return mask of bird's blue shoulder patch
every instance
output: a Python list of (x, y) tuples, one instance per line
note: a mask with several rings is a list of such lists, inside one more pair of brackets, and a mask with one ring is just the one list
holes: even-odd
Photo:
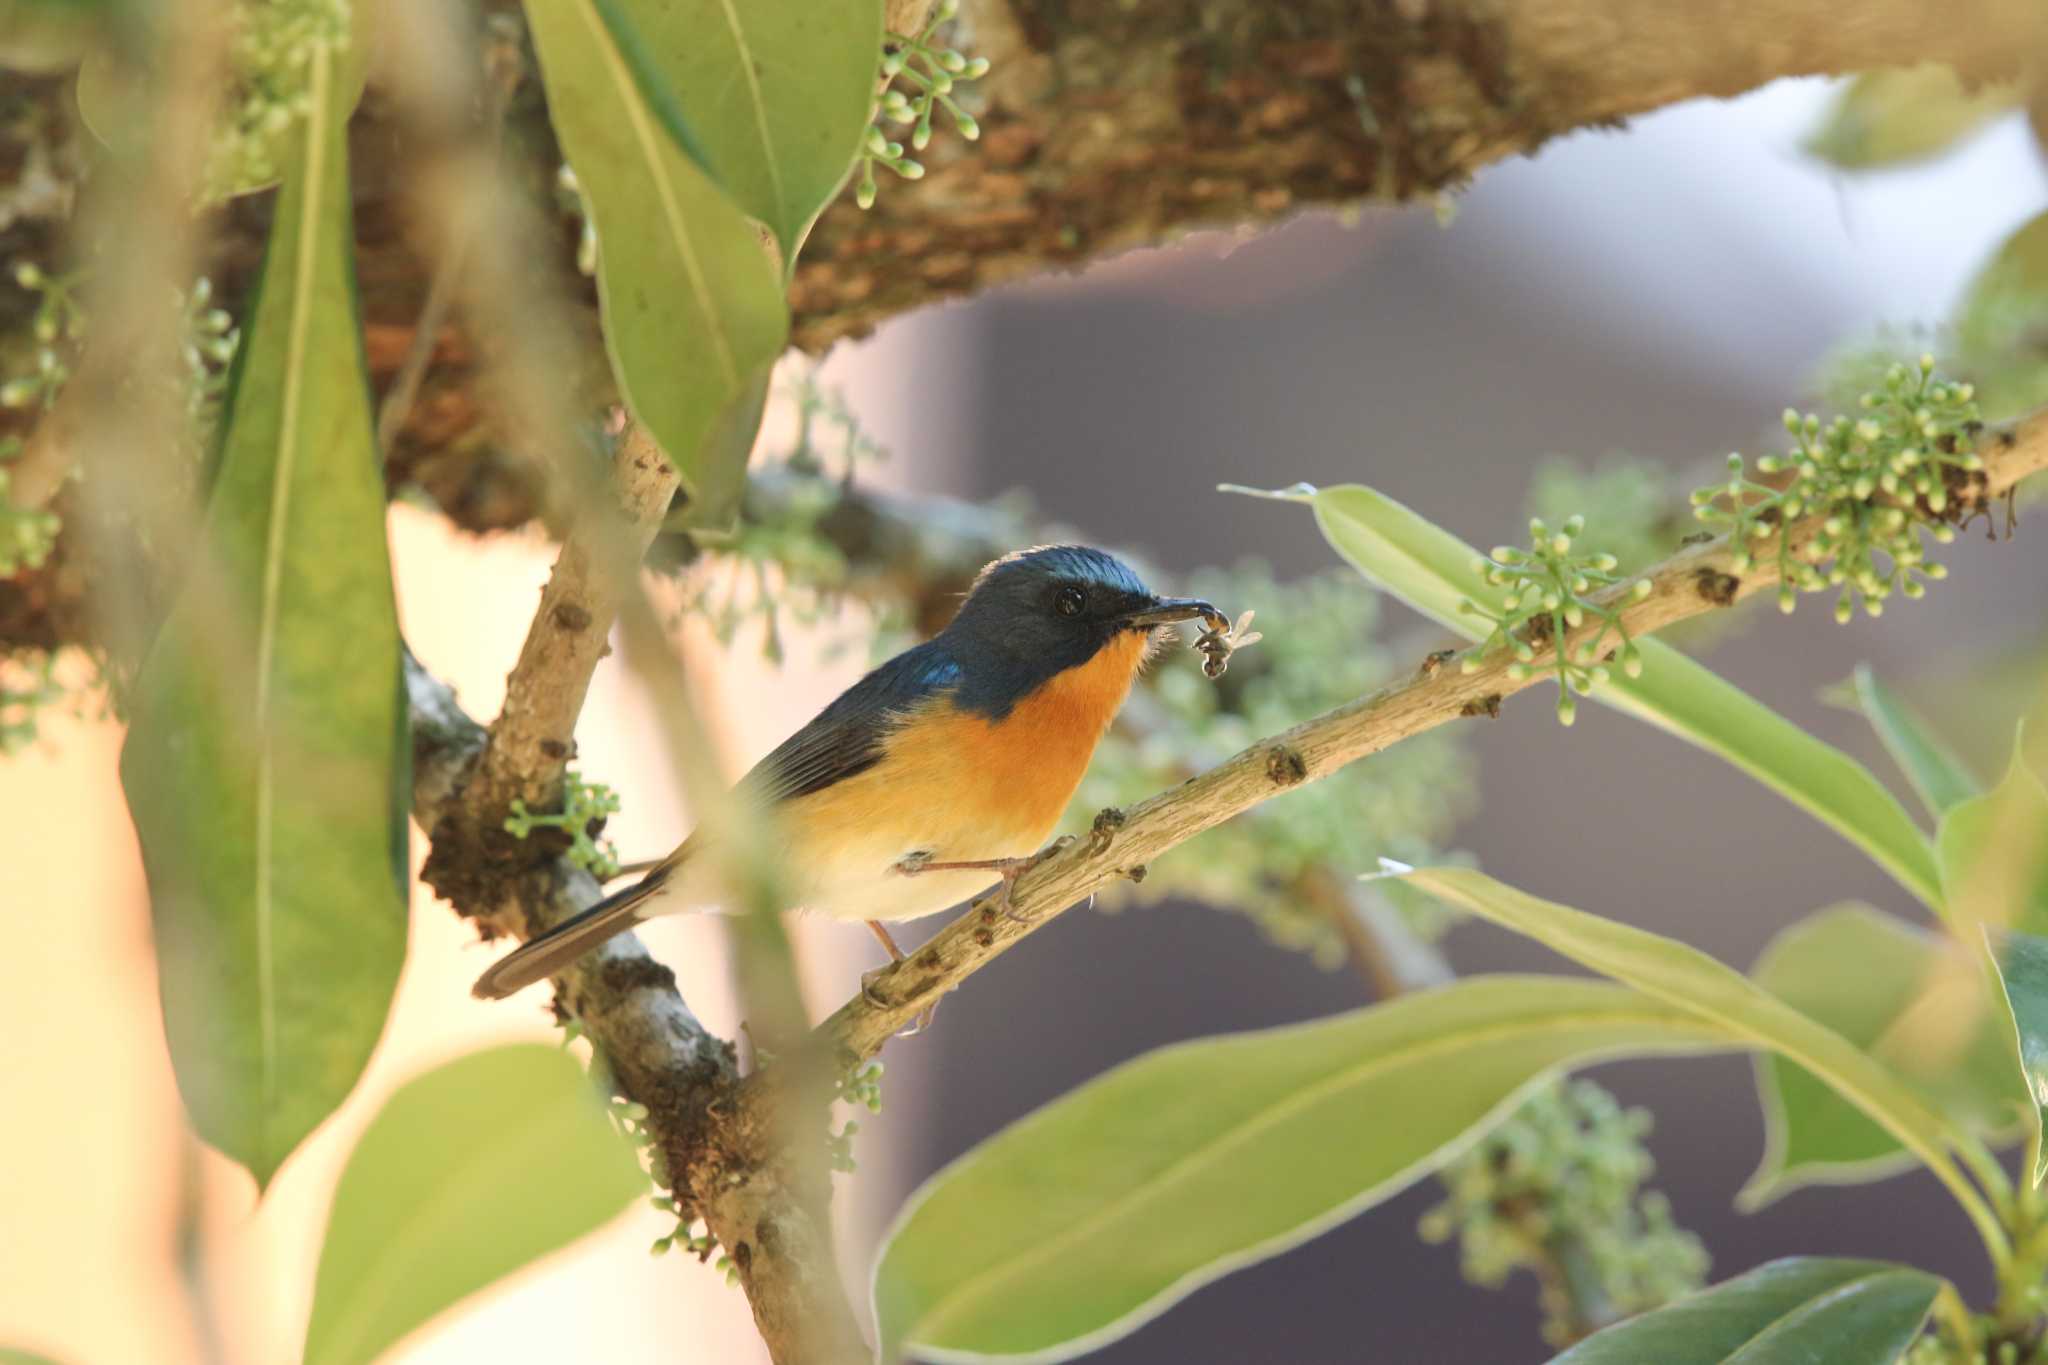
[(871, 671), (759, 763), (743, 780), (744, 785), (763, 791), (775, 800), (788, 800), (820, 790), (872, 767), (882, 756), (884, 742), (900, 716), (919, 703), (956, 689), (964, 675), (958, 662), (938, 641), (930, 641), (903, 652)]

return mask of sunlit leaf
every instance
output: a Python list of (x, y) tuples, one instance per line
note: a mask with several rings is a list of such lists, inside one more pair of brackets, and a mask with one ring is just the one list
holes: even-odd
[[(2011, 1025), (1989, 996), (1976, 950), (1866, 907), (1842, 904), (1791, 924), (1773, 940), (1751, 974), (1755, 981), (1787, 1004), (1874, 1055), (1953, 1122), (1981, 1133), (2012, 1129), (2028, 1100), (2011, 1059)], [(1877, 1179), (1898, 1172), (1913, 1160), (1896, 1139), (1816, 1076), (1772, 1052), (1757, 1057), (1757, 1077), (1766, 1125), (1766, 1156), (1741, 1196), (1753, 1208), (1803, 1184)]]
[(869, 124), (874, 103), (882, 29), (882, 6), (874, 0), (829, 4), (793, 0), (598, 0), (600, 13), (640, 82), (643, 96), (674, 136), (744, 210), (774, 231), (785, 263), (792, 265), (809, 226), (843, 181)]
[(356, 321), (344, 124), (349, 99), (325, 50), (311, 56), (315, 95), (276, 206), (263, 276), (249, 324), (203, 534), (169, 616), (132, 689), (132, 722), (120, 768), (149, 878), (167, 1035), (182, 1095), (198, 1133), (267, 1182), (284, 1158), (351, 1090), (381, 1031), (406, 948), (409, 753), (396, 616), (385, 540), (385, 496)]
[(1770, 1262), (1734, 1279), (1600, 1331), (1553, 1359), (1552, 1365), (1818, 1365), (1893, 1365), (1921, 1330), (1943, 1283), (1938, 1277), (1907, 1267), (1872, 1261), (1800, 1257)]
[(53, 1358), (20, 1349), (0, 1347), (0, 1365), (58, 1365)]
[(2022, 98), (2015, 86), (1983, 84), (1966, 87), (1951, 68), (1934, 62), (1862, 73), (1843, 86), (1804, 147), (1812, 155), (1843, 169), (1862, 170), (1900, 165), (1942, 154), (1994, 117), (2016, 106)]
[(1937, 818), (1953, 806), (1979, 793), (1981, 785), (1948, 746), (1866, 665), (1859, 665), (1839, 693), (1842, 701), (1864, 715), (1929, 812)]
[(1716, 1047), (1719, 1032), (1670, 1007), (1608, 984), (1563, 978), (1480, 977), (1308, 1025), (1183, 1043), (1144, 1055), (1045, 1106), (982, 1143), (924, 1184), (901, 1213), (876, 1269), (875, 1309), (885, 1343), (935, 1360), (987, 1356), (1063, 1360), (1123, 1335), (1207, 1281), (1267, 1258), (1390, 1196), (1447, 1160), (1551, 1069), (1609, 1056), (1702, 1051)]
[(1980, 407), (1989, 420), (2011, 418), (2048, 402), (2048, 212), (2042, 212), (2014, 231), (1971, 281), (1952, 320), (1955, 370), (1978, 386)]
[(418, 1077), (396, 1091), (361, 1136), (339, 1180), (323, 1245), (304, 1357), (305, 1365), (356, 1365), (374, 1360), (399, 1340), (461, 1299), (604, 1224), (648, 1186), (628, 1145), (612, 1131), (587, 1075), (559, 1048), (524, 1043), (467, 1055)]
[(607, 0), (551, 0), (526, 7), (555, 125), (596, 229), (599, 244), (598, 283), (604, 334), (614, 374), (629, 407), (682, 474), (693, 525), (725, 524), (733, 516), (738, 478), (755, 425), (729, 416), (737, 404), (757, 406), (759, 387), (787, 339), (789, 321), (780, 275), (756, 228), (682, 147), (634, 75), (632, 62), (605, 18)]
[(1939, 1177), (1973, 1220), (1989, 1245), (2002, 1245), (2003, 1238), (1987, 1205), (1961, 1174), (1948, 1150), (1959, 1134), (1919, 1094), (1861, 1048), (1713, 958), (1683, 943), (1599, 916), (1541, 900), (1475, 871), (1432, 867), (1407, 874), (1410, 882), (1458, 907), (1537, 940), (1577, 962), (1714, 1023), (1747, 1045), (1776, 1053), (1814, 1075), (1885, 1130)]
[[(1693, 660), (1653, 639), (1638, 641), (1644, 666), (1640, 678), (1618, 675), (1589, 694), (1719, 756), (1769, 786), (1856, 845), (1930, 908), (1941, 905), (1939, 879), (1930, 843), (1890, 792), (1861, 764), (1809, 734)], [(1485, 634), (1457, 605), (1466, 598), (1494, 607), (1506, 590), (1488, 584), (1471, 567), (1479, 552), (1396, 501), (1364, 486), (1347, 485), (1295, 494), (1310, 505), (1328, 542), (1376, 585), (1469, 640)]]

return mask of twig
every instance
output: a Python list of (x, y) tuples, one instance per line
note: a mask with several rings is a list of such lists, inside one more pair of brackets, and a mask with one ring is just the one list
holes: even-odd
[[(987, 896), (902, 961), (890, 965), (820, 1027), (820, 1040), (845, 1057), (868, 1059), (922, 1011), (1026, 936), (1123, 876), (1121, 868), (1152, 861), (1186, 840), (1257, 804), (1435, 726), (1497, 706), (1500, 700), (1544, 679), (1545, 648), (1519, 681), (1508, 673), (1514, 658), (1504, 650), (1469, 673), (1449, 667), (1419, 673), (1257, 743), (1194, 779), (1127, 809), (1112, 838), (1078, 842), (1025, 872), (1012, 889), (1012, 916), (998, 913)], [(1762, 562), (1738, 577), (1725, 538), (1677, 554), (1647, 574), (1653, 589), (1645, 599), (1625, 606), (1626, 584), (1601, 603), (1618, 608), (1629, 633), (1637, 637), (1776, 586), (1776, 565)], [(2048, 411), (1980, 438), (1987, 482), (1977, 497), (1982, 506), (2048, 464)], [(1571, 633), (1564, 646), (1575, 649), (1602, 629), (1590, 615), (1587, 626)], [(1790, 528), (1796, 546), (1820, 531), (1817, 517)]]
[(562, 547), (507, 685), (505, 700), (465, 799), (476, 813), (501, 817), (516, 797), (536, 809), (548, 807), (558, 795), (564, 769), (573, 752), (573, 732), (597, 663), (609, 650), (608, 635), (631, 586), (625, 575), (607, 571), (613, 558), (634, 566), (652, 539), (678, 484), (677, 471), (637, 424), (628, 424), (615, 459), (619, 503), (590, 498)]

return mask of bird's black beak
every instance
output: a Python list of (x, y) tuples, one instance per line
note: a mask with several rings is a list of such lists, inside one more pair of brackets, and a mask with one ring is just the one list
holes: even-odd
[(1126, 613), (1121, 617), (1122, 623), (1131, 628), (1143, 629), (1200, 619), (1208, 629), (1226, 633), (1230, 628), (1230, 619), (1211, 603), (1199, 599), (1168, 598), (1156, 599), (1150, 604)]

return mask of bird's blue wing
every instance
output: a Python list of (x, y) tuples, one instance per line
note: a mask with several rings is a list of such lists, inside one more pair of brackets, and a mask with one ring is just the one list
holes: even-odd
[(913, 647), (871, 671), (757, 764), (741, 785), (774, 801), (785, 801), (818, 791), (868, 769), (880, 761), (887, 736), (908, 709), (956, 687), (961, 678), (961, 667), (936, 641)]

